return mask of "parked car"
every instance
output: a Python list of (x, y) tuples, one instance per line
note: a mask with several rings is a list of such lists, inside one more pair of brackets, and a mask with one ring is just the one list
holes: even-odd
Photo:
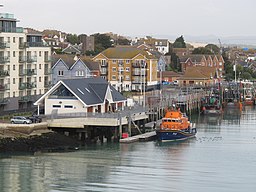
[(42, 122), (42, 118), (38, 116), (34, 115), (31, 116), (26, 118), (29, 119), (33, 122), (31, 123), (41, 123)]
[(27, 117), (21, 116), (13, 116), (15, 117), (11, 118), (11, 123), (14, 124), (30, 124), (33, 122), (31, 120), (26, 118)]

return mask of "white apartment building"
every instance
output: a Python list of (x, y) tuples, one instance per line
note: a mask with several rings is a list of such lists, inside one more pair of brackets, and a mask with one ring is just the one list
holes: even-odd
[(0, 13), (0, 112), (13, 110), (26, 109), (33, 107), (33, 103), (50, 88), (51, 82), (51, 62), (50, 58), (51, 54), (51, 48), (42, 43), (42, 34), (34, 30), (21, 28), (16, 26), (18, 20), (15, 19), (13, 14), (4, 13)]

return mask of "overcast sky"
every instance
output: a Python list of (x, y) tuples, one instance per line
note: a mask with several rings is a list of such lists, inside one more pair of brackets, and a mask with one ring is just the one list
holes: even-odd
[(223, 36), (249, 36), (256, 35), (255, 14), (256, 4), (256, 0), (1, 0), (0, 3), (5, 6), (1, 8), (1, 12), (13, 13), (16, 18), (20, 20), (19, 26), (24, 27), (30, 27), (41, 30), (44, 29), (55, 29), (71, 33), (82, 34), (80, 33), (91, 34), (98, 32), (112, 32), (127, 36), (164, 35), (181, 35), (204, 36), (208, 35)]

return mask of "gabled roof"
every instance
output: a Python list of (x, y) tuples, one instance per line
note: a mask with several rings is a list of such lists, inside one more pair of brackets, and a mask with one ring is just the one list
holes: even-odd
[(50, 94), (60, 86), (60, 85), (64, 85), (73, 95), (85, 105), (88, 106), (102, 104), (105, 102), (107, 90), (110, 89), (111, 91), (111, 95), (114, 102), (125, 101), (126, 99), (117, 91), (111, 86), (109, 85), (107, 81), (100, 77), (96, 78), (92, 78), (76, 79), (65, 79), (60, 81), (54, 86), (38, 100), (35, 103), (35, 105), (38, 105), (46, 96)]
[[(165, 77), (178, 77), (182, 76), (182, 75), (173, 71), (163, 71), (162, 74), (163, 79)], [(160, 77), (160, 73), (162, 72), (158, 72), (157, 75), (157, 77)]]
[(75, 46), (71, 45), (70, 45), (61, 51), (64, 53), (80, 53), (80, 52)]
[(178, 79), (183, 80), (197, 80), (199, 79), (206, 80), (210, 79), (215, 76), (216, 72), (216, 69), (212, 67), (204, 66), (196, 66), (192, 67), (187, 67), (187, 68), (184, 75)]
[(115, 47), (109, 48), (100, 53), (101, 54), (110, 59), (131, 59), (135, 57), (140, 54), (144, 56), (149, 59), (155, 59), (155, 57), (142, 50), (135, 47), (129, 46), (119, 46)]

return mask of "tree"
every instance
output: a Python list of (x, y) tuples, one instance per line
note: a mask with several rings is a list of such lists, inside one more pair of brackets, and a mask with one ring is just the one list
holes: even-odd
[(73, 45), (81, 43), (80, 42), (77, 35), (75, 34), (67, 34), (67, 42), (71, 43)]
[(202, 54), (209, 55), (213, 54), (210, 49), (209, 49), (205, 47), (197, 47), (199, 48), (195, 48), (192, 52), (192, 54)]
[(117, 45), (130, 45), (131, 41), (127, 39), (117, 39)]
[(204, 47), (210, 50), (213, 54), (219, 54), (220, 53), (220, 49), (217, 45), (213, 44), (208, 44)]
[(95, 45), (97, 46), (94, 46), (99, 48), (100, 49), (104, 49), (102, 50), (97, 50), (101, 52), (102, 51), (105, 49), (106, 49), (112, 46), (111, 38), (108, 36), (104, 34), (100, 34), (98, 33), (93, 35), (95, 39)]
[(173, 48), (186, 48), (186, 44), (182, 35), (178, 38), (177, 38), (173, 44)]

